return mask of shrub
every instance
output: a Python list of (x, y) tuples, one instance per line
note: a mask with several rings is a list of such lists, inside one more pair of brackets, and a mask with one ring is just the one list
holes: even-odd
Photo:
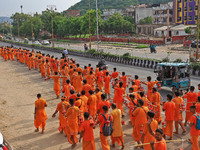
[(163, 57), (162, 62), (170, 62), (170, 60), (167, 56), (166, 58), (164, 58)]
[(179, 58), (179, 59), (174, 60), (174, 62), (179, 63), (183, 62), (182, 59)]

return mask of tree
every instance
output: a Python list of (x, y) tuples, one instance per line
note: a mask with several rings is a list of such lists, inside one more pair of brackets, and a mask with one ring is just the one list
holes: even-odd
[(149, 17), (147, 17), (143, 19), (142, 18), (139, 22), (139, 24), (152, 24), (153, 19), (150, 15)]
[[(36, 17), (32, 17), (25, 21), (20, 27), (20, 31), (21, 35), (30, 36), (32, 36), (32, 30), (33, 27), (33, 32), (36, 38), (37, 37), (39, 36), (39, 32), (43, 29), (43, 26), (44, 28), (42, 20), (37, 16)], [(32, 21), (32, 25), (31, 24)], [(31, 27), (32, 26), (32, 28)]]
[(190, 34), (192, 33), (191, 28), (192, 27), (188, 27), (185, 29), (185, 33)]

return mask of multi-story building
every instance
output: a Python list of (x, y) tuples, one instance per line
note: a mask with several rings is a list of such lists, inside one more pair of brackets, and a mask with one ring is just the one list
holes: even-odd
[(198, 0), (174, 0), (174, 9), (173, 7), (174, 11), (174, 14), (173, 19), (176, 24), (178, 24), (193, 25), (197, 23), (197, 20), (198, 16), (197, 18), (198, 6)]
[(169, 22), (172, 23), (173, 21), (173, 2), (168, 2), (170, 3), (163, 4), (159, 4), (159, 6), (155, 7), (153, 7), (153, 24), (167, 24), (168, 14), (168, 9), (169, 11)]

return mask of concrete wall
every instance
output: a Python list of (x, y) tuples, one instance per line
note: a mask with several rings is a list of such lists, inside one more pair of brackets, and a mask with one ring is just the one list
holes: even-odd
[(136, 24), (138, 24), (140, 20), (150, 16), (153, 16), (153, 9), (151, 8), (136, 8), (136, 14), (135, 18)]

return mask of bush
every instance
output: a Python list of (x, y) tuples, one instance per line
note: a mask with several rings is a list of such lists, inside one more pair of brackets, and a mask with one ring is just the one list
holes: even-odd
[(191, 63), (190, 65), (192, 69), (196, 70), (200, 70), (200, 63)]
[(164, 58), (163, 57), (162, 62), (170, 62), (170, 60), (167, 56), (166, 58)]
[(94, 49), (92, 49), (88, 51), (85, 53), (92, 54), (93, 54), (97, 51)]
[(181, 60), (183, 59), (178, 58), (180, 59), (177, 59), (173, 62), (178, 63), (184, 62)]
[(139, 45), (134, 48), (140, 49), (144, 48), (148, 48), (150, 46), (144, 45)]

